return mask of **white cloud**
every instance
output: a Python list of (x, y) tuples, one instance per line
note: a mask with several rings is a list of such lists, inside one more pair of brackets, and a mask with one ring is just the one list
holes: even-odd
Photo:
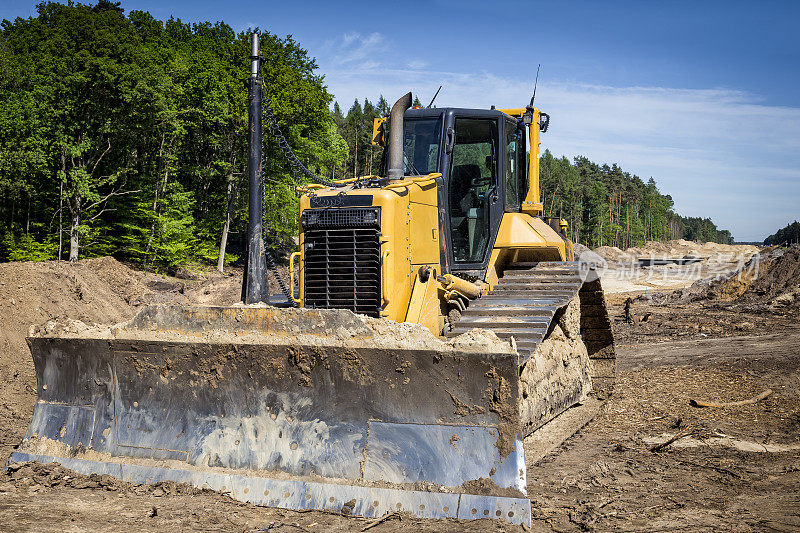
[(376, 55), (386, 50), (387, 43), (385, 37), (377, 31), (364, 36), (357, 32), (350, 32), (342, 35), (338, 38), (327, 42), (323, 47), (323, 57), (334, 67), (358, 68), (364, 70), (376, 68), (380, 65), (375, 59)]
[[(615, 163), (645, 180), (654, 176), (662, 193), (672, 195), (679, 213), (691, 216), (711, 216), (719, 226), (729, 228), (738, 240), (759, 240), (799, 216), (797, 205), (800, 198), (800, 108), (763, 105), (757, 96), (726, 88), (694, 89), (651, 87), (610, 87), (572, 82), (540, 81), (536, 104), (552, 116), (550, 131), (542, 137), (542, 146), (557, 155), (583, 155), (599, 163)], [(478, 107), (523, 107), (529, 100), (533, 85), (533, 77), (501, 76), (487, 71), (465, 72), (436, 71), (410, 60), (399, 62), (408, 68), (387, 68), (388, 43), (378, 33), (365, 37), (351, 33), (343, 38), (335, 61), (320, 61), (329, 88), (341, 104), (358, 98), (376, 99), (381, 93), (390, 101), (411, 89), (422, 101), (431, 98), (440, 84), (444, 86), (437, 100), (437, 106)]]

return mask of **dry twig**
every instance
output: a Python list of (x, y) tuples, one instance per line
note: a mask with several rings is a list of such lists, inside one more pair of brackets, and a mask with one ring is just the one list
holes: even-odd
[(706, 407), (721, 408), (742, 406), (756, 403), (770, 396), (774, 392), (770, 389), (767, 389), (758, 395), (750, 399), (732, 402), (726, 402), (722, 403), (710, 402), (702, 400), (698, 400), (690, 399), (689, 403), (693, 407)]
[(680, 439), (688, 436), (692, 434), (694, 430), (690, 424), (687, 427), (675, 434), (675, 435), (665, 442), (651, 447), (650, 450), (652, 452), (656, 452), (661, 450), (667, 447), (676, 441)]
[(713, 470), (720, 473), (726, 474), (738, 479), (742, 479), (742, 476), (733, 471), (726, 468), (709, 464), (704, 464), (686, 460), (678, 460), (679, 463)]
[(395, 518), (400, 518), (400, 514), (397, 512), (393, 512), (382, 517), (372, 522), (365, 527), (360, 531), (364, 532), (390, 519)]

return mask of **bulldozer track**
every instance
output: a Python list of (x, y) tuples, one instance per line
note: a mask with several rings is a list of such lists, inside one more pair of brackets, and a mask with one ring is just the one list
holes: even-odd
[(453, 337), (476, 328), (493, 331), (500, 339), (514, 339), (522, 366), (532, 356), (543, 339), (547, 337), (558, 314), (575, 296), (579, 294), (581, 315), (580, 334), (587, 348), (592, 366), (592, 376), (595, 390), (606, 389), (613, 385), (615, 374), (615, 354), (612, 329), (599, 276), (592, 270), (582, 272), (580, 262), (521, 262), (507, 266), (496, 286), (482, 298), (472, 301), (448, 336)]

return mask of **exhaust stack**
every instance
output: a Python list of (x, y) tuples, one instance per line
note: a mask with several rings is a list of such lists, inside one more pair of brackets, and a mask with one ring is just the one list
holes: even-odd
[(404, 112), (411, 107), (412, 101), (412, 94), (409, 92), (403, 96), (392, 106), (390, 118), (389, 168), (388, 175), (388, 179), (402, 179), (404, 175), (403, 154), (403, 122)]

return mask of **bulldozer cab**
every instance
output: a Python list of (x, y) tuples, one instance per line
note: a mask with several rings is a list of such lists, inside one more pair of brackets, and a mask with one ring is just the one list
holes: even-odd
[(520, 203), (527, 190), (526, 172), (525, 129), (521, 120), (497, 110), (443, 108), (439, 109), (411, 109), (406, 112), (404, 123), (404, 175), (417, 176), (440, 172), (442, 177), (437, 179), (440, 206), (445, 207), (440, 223), (442, 230), (442, 265), (445, 272), (463, 273), (478, 278), (483, 276), (504, 212), (520, 212)]

